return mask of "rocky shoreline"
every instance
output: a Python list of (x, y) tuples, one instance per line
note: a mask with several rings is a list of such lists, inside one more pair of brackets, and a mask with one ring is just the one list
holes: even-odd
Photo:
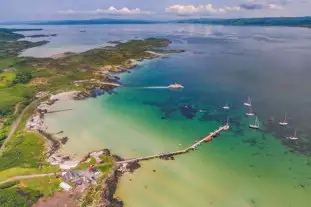
[[(122, 164), (118, 164), (115, 162), (123, 161), (125, 160), (120, 156), (111, 154), (110, 149), (105, 149), (88, 153), (84, 158), (79, 161), (74, 161), (68, 156), (57, 155), (57, 153), (61, 148), (62, 144), (65, 144), (69, 137), (60, 138), (62, 139), (57, 138), (52, 134), (45, 131), (43, 121), (45, 113), (48, 113), (49, 107), (57, 101), (65, 98), (74, 99), (74, 101), (76, 97), (81, 95), (81, 92), (75, 91), (71, 92), (61, 93), (51, 97), (48, 103), (45, 102), (40, 104), (37, 108), (37, 112), (35, 117), (41, 117), (40, 119), (41, 127), (28, 129), (30, 130), (36, 131), (47, 139), (47, 152), (44, 154), (48, 157), (47, 161), (52, 165), (59, 165), (62, 170), (69, 170), (70, 171), (79, 165), (79, 164), (88, 162), (90, 159), (95, 158), (97, 164), (102, 164), (99, 158), (102, 155), (110, 156), (115, 161), (114, 166), (111, 171), (107, 176), (101, 183), (102, 188), (100, 204), (97, 206), (106, 207), (121, 207), (124, 205), (123, 201), (119, 198), (114, 197), (120, 179), (123, 174), (127, 172), (133, 173), (137, 169), (141, 166), (138, 162)], [(90, 183), (84, 184), (79, 183), (76, 187), (79, 191), (80, 196), (85, 196), (82, 189), (84, 189), (84, 191), (90, 187)], [(33, 117), (29, 120), (35, 120)], [(62, 132), (56, 133), (61, 134)]]
[[(61, 170), (69, 170), (66, 172), (69, 172), (80, 164), (86, 163), (92, 159), (96, 159), (96, 164), (103, 164), (99, 157), (101, 155), (110, 156), (114, 161), (113, 167), (110, 172), (96, 187), (101, 194), (100, 203), (95, 206), (108, 207), (122, 207), (124, 202), (119, 199), (114, 197), (120, 177), (125, 173), (128, 172), (132, 173), (141, 166), (138, 162), (118, 164), (117, 161), (123, 161), (124, 159), (116, 155), (112, 155), (109, 149), (106, 149), (90, 153), (81, 160), (79, 161), (73, 161), (71, 157), (59, 154), (57, 154), (61, 148), (70, 138), (66, 137), (59, 138), (52, 134), (46, 131), (47, 128), (44, 124), (44, 114), (59, 112), (65, 110), (55, 111), (51, 111), (50, 109), (52, 105), (58, 101), (67, 100), (83, 100), (100, 95), (104, 94), (105, 92), (112, 93), (114, 88), (120, 86), (119, 77), (113, 76), (108, 72), (116, 73), (127, 72), (138, 65), (138, 61), (142, 61), (146, 59), (152, 59), (161, 57), (165, 58), (162, 53), (147, 51), (147, 55), (137, 60), (133, 60), (131, 59), (121, 65), (107, 65), (95, 71), (95, 75), (99, 76), (100, 80), (95, 79), (74, 81), (73, 84), (77, 86), (83, 85), (84, 90), (80, 91), (61, 92), (55, 95), (51, 95), (49, 100), (41, 103), (37, 108), (36, 112), (28, 121), (26, 126), (27, 130), (35, 131), (45, 137), (47, 141), (45, 154), (48, 158), (47, 161), (52, 165), (59, 165)], [(87, 196), (86, 189), (89, 189), (91, 185), (87, 184), (83, 188), (82, 192)], [(43, 95), (47, 96), (49, 92), (41, 92), (36, 95), (39, 97)], [(167, 53), (174, 52), (184, 52), (182, 51), (175, 50), (173, 51), (167, 51)], [(61, 132), (57, 133), (58, 136)]]
[[(44, 125), (44, 116), (48, 113), (53, 113), (50, 109), (52, 105), (58, 101), (67, 100), (84, 100), (94, 96), (90, 90), (99, 89), (107, 91), (111, 90), (117, 86), (110, 85), (103, 87), (97, 84), (93, 84), (84, 91), (77, 91), (63, 92), (50, 96), (49, 100), (42, 102), (37, 106), (36, 111), (32, 117), (27, 121), (26, 128), (27, 130), (34, 131), (46, 138), (46, 152), (44, 153), (47, 157), (47, 161), (52, 165), (59, 165), (62, 170), (70, 170), (74, 168), (92, 158), (96, 158), (97, 163), (100, 163), (99, 155), (104, 155), (111, 156), (116, 162), (125, 160), (118, 155), (112, 155), (109, 149), (104, 149), (99, 151), (88, 153), (83, 159), (79, 161), (75, 161), (69, 156), (57, 154), (63, 145), (70, 139), (66, 137), (59, 138), (54, 135), (59, 135), (63, 133), (62, 131), (55, 134), (47, 133), (47, 126)], [(98, 206), (107, 207), (113, 206), (116, 207), (122, 207), (124, 202), (119, 199), (114, 197), (120, 177), (126, 172), (133, 172), (140, 167), (138, 162), (135, 163), (119, 165), (121, 164), (114, 164), (113, 168), (109, 174), (102, 182), (102, 187), (103, 191), (101, 197), (101, 204)], [(37, 94), (37, 98), (49, 95), (47, 92), (41, 92)], [(83, 188), (87, 189), (86, 187)]]
[[(122, 207), (124, 206), (124, 202), (119, 198), (118, 197), (114, 197), (116, 192), (119, 181), (122, 175), (127, 172), (133, 173), (136, 169), (140, 168), (142, 166), (137, 162), (132, 162), (134, 163), (129, 163), (125, 165), (119, 165), (117, 164), (113, 169), (109, 176), (104, 180), (103, 185), (104, 191), (102, 195), (102, 202), (100, 206), (103, 207)], [(118, 161), (122, 161), (124, 159), (122, 159)]]

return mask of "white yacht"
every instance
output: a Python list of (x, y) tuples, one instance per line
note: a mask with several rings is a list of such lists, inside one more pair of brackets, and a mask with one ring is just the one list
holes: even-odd
[(250, 107), (249, 111), (244, 114), (247, 116), (254, 116), (255, 115), (252, 110), (252, 107)]
[(292, 140), (298, 140), (299, 139), (296, 134), (297, 134), (297, 130), (296, 129), (293, 136), (286, 137), (289, 139)]
[(260, 128), (258, 118), (256, 115), (255, 123), (254, 124), (250, 124), (249, 127), (250, 128), (255, 129), (259, 129)]
[(185, 87), (180, 84), (176, 83), (173, 84), (171, 84), (167, 87), (173, 89), (181, 89)]
[(280, 125), (283, 126), (287, 126), (288, 124), (287, 117), (287, 113), (285, 113), (285, 119), (284, 120), (279, 122)]
[(244, 103), (244, 106), (249, 107), (251, 107), (252, 106), (251, 101), (251, 99), (249, 95), (247, 102)]
[(228, 110), (230, 109), (230, 107), (227, 102), (225, 106), (223, 106), (223, 109)]

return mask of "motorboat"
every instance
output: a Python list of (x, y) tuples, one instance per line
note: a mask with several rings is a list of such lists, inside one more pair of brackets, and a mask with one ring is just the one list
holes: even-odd
[(168, 87), (168, 88), (173, 89), (182, 89), (185, 87), (183, 85), (176, 83), (172, 84), (171, 83)]

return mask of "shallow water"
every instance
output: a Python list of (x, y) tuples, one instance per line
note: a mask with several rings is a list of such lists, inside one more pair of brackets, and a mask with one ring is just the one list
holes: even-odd
[[(231, 131), (223, 133), (211, 143), (203, 145), (196, 151), (178, 157), (173, 161), (156, 160), (143, 163), (142, 167), (132, 174), (127, 174), (121, 178), (117, 194), (130, 207), (161, 206), (165, 207), (184, 206), (214, 206), (218, 207), (269, 206), (277, 207), (292, 206), (307, 207), (311, 202), (311, 158), (300, 154), (307, 154), (311, 151), (310, 144), (310, 99), (311, 87), (309, 83), (311, 59), (311, 31), (306, 29), (288, 28), (240, 27), (215, 27), (195, 25), (160, 25), (155, 32), (151, 25), (128, 26), (118, 25), (95, 29), (97, 36), (111, 30), (122, 30), (122, 36), (113, 36), (114, 40), (133, 37), (164, 36), (173, 40), (172, 48), (179, 48), (188, 50), (183, 54), (171, 54), (165, 59), (146, 61), (129, 74), (121, 74), (121, 80), (125, 87), (117, 89), (115, 94), (103, 96), (85, 101), (70, 101), (57, 103), (52, 107), (62, 109), (71, 107), (75, 110), (47, 115), (46, 122), (51, 132), (65, 131), (64, 135), (69, 136), (69, 141), (64, 147), (63, 152), (81, 157), (90, 151), (107, 147), (117, 154), (127, 158), (175, 150), (186, 147), (203, 137), (225, 122), (227, 116), (230, 115)], [(245, 117), (243, 103), (250, 94), (254, 108), (262, 124), (262, 131), (253, 131), (247, 127), (255, 119)], [(286, 111), (289, 115), (290, 126), (283, 129), (276, 124), (268, 125), (268, 118), (272, 116), (279, 120), (283, 118)], [(163, 87), (176, 81), (182, 83), (186, 88), (181, 91), (145, 87)], [(284, 138), (292, 133), (297, 128), (301, 139), (295, 143)], [(231, 111), (223, 111), (222, 107), (227, 101), (231, 107)]]

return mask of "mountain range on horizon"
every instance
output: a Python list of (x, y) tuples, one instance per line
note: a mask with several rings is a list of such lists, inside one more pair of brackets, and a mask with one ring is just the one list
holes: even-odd
[(0, 24), (5, 25), (81, 25), (104, 24), (166, 24), (170, 23), (185, 24), (200, 24), (221, 25), (244, 26), (284, 26), (311, 27), (311, 16), (307, 16), (305, 17), (273, 17), (251, 18), (233, 18), (229, 19), (209, 18), (184, 19), (178, 20), (146, 20), (124, 19), (101, 19), (79, 20), (63, 20), (41, 21), (15, 22), (5, 22)]

